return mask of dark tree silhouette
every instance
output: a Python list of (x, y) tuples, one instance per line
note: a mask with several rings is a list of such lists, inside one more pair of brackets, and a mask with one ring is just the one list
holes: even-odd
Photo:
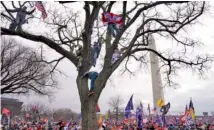
[[(168, 81), (171, 81), (170, 77), (181, 67), (187, 67), (191, 68), (197, 72), (202, 73), (206, 68), (207, 62), (208, 64), (211, 58), (207, 55), (201, 55), (188, 57), (186, 51), (188, 51), (187, 47), (192, 48), (198, 43), (191, 39), (188, 35), (184, 38), (181, 34), (185, 31), (186, 27), (195, 23), (198, 18), (205, 12), (205, 2), (185, 1), (156, 1), (144, 3), (142, 2), (129, 2), (125, 1), (121, 2), (117, 2), (113, 1), (109, 2), (103, 2), (94, 1), (92, 2), (78, 2), (78, 6), (83, 5), (84, 15), (81, 15), (85, 18), (81, 18), (79, 13), (70, 10), (76, 2), (57, 2), (54, 4), (61, 4), (55, 10), (51, 8), (48, 12), (48, 19), (44, 21), (48, 29), (52, 30), (45, 34), (37, 34), (32, 31), (26, 31), (20, 32), (9, 30), (7, 25), (1, 27), (1, 35), (16, 36), (36, 42), (41, 42), (63, 56), (56, 61), (59, 61), (66, 58), (77, 67), (78, 65), (78, 59), (74, 52), (75, 49), (81, 45), (83, 47), (82, 52), (82, 65), (84, 66), (79, 69), (76, 81), (81, 103), (82, 121), (82, 126), (83, 130), (92, 130), (97, 129), (96, 113), (95, 108), (98, 100), (103, 89), (104, 89), (109, 78), (112, 74), (121, 64), (124, 60), (125, 70), (131, 72), (126, 64), (132, 59), (142, 63), (144, 58), (147, 56), (147, 52), (154, 52), (161, 60), (163, 69), (167, 69), (166, 74)], [(92, 59), (91, 55), (92, 51), (91, 45), (94, 38), (104, 37), (105, 42), (102, 48), (104, 51), (104, 59), (102, 65), (102, 69), (95, 83), (94, 95), (89, 98), (88, 95), (89, 90), (88, 87), (88, 78), (82, 78), (82, 75), (92, 67), (91, 63)], [(111, 12), (115, 7), (119, 10), (123, 20), (121, 32), (114, 38), (110, 35), (110, 31), (103, 27), (99, 19), (101, 12)], [(185, 50), (184, 52), (176, 52), (169, 54), (154, 50), (148, 47), (149, 43), (149, 39), (152, 35), (161, 37), (170, 38), (179, 45), (183, 46)], [(111, 62), (112, 56), (116, 49), (120, 49), (122, 52), (121, 56), (113, 65)], [(62, 9), (66, 9), (63, 13)]]
[(119, 112), (121, 106), (124, 102), (124, 100), (120, 97), (122, 96), (116, 95), (118, 96), (111, 97), (108, 103), (108, 104), (115, 112), (116, 121), (118, 121), (119, 117), (119, 116), (120, 112), (119, 114), (120, 110)]
[(54, 80), (54, 75), (55, 74), (51, 73), (53, 67), (50, 65), (42, 61), (44, 57), (43, 57), (38, 53), (34, 50), (28, 47), (23, 46), (19, 44), (14, 40), (10, 39), (7, 39), (3, 38), (1, 44), (1, 94), (25, 94), (31, 91), (31, 92), (35, 92), (41, 95), (43, 95), (52, 96), (53, 90), (57, 88), (57, 83), (55, 79)]

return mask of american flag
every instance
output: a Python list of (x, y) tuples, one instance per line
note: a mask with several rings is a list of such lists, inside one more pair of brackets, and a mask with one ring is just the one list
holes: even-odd
[(35, 3), (35, 7), (40, 11), (42, 12), (42, 17), (44, 20), (47, 16), (47, 15), (46, 11), (41, 1), (36, 1)]

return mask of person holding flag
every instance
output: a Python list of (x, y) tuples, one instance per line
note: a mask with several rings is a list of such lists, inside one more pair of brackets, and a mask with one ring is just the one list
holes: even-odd
[[(121, 16), (119, 15), (108, 12), (103, 12), (102, 15), (102, 23), (103, 21), (104, 25), (108, 25), (108, 28), (111, 33), (113, 37), (117, 37), (115, 36), (120, 33), (120, 29), (122, 25), (123, 21)], [(116, 30), (116, 34), (115, 32)]]

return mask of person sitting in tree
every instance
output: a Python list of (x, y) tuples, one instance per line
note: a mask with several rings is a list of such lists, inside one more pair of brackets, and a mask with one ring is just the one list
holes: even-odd
[(83, 66), (82, 63), (83, 58), (82, 55), (82, 46), (80, 44), (79, 47), (76, 52), (76, 53), (78, 60), (78, 64), (77, 69), (79, 72), (79, 69)]
[(121, 56), (121, 50), (117, 49), (116, 49), (112, 56), (112, 64), (114, 64)]
[(88, 95), (88, 96), (92, 96), (94, 94), (94, 90), (93, 92), (95, 86), (95, 82), (98, 76), (98, 73), (94, 71), (89, 71), (91, 72), (86, 72), (82, 77), (82, 78), (87, 77), (91, 80), (90, 89)]
[(28, 13), (27, 8), (26, 6), (22, 6), (24, 7), (13, 9), (15, 10), (8, 9), (8, 12), (13, 13), (17, 13), (16, 16), (15, 20), (10, 24), (9, 29), (13, 30), (14, 32), (17, 28), (17, 31), (21, 31), (22, 29), (22, 25), (27, 22), (26, 17), (26, 15), (28, 15), (32, 14), (35, 10), (35, 8), (31, 11), (29, 11)]

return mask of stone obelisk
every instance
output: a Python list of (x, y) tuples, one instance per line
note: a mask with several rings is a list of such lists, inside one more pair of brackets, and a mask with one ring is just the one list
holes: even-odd
[[(160, 72), (158, 56), (156, 56), (156, 54), (152, 52), (150, 52), (150, 59), (151, 71), (152, 85), (153, 97), (153, 101), (154, 107), (156, 107), (158, 113), (160, 109), (156, 106), (157, 102), (160, 98), (162, 98), (164, 102), (164, 95), (162, 81)], [(151, 34), (148, 41), (149, 41), (149, 48), (154, 49), (152, 50), (156, 50), (155, 40), (153, 36)]]

